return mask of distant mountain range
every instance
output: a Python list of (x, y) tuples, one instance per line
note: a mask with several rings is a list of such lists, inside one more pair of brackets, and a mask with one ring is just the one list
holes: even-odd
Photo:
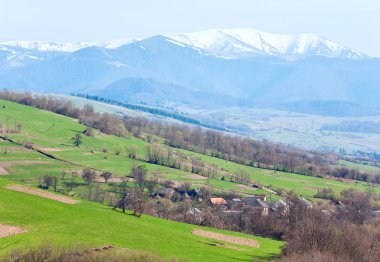
[[(369, 56), (312, 34), (304, 34), (295, 36), (270, 34), (251, 29), (215, 29), (206, 31), (184, 34), (168, 34), (155, 36), (141, 40), (131, 38), (103, 43), (62, 43), (23, 41), (0, 43), (0, 88), (46, 92), (68, 93), (79, 92), (132, 103), (144, 102), (149, 104), (170, 106), (185, 105), (201, 108), (214, 108), (227, 106), (283, 108), (311, 113), (331, 115), (352, 115), (378, 114), (380, 106), (380, 58)], [(324, 104), (329, 106), (329, 110), (321, 110)]]

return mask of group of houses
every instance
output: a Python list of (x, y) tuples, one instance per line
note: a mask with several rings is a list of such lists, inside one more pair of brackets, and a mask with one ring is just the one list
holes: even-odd
[[(263, 194), (257, 194), (239, 198), (226, 199), (221, 197), (214, 197), (208, 198), (207, 203), (210, 206), (218, 209), (223, 212), (227, 214), (238, 214), (243, 212), (244, 208), (251, 208), (259, 212), (264, 216), (270, 215), (270, 211), (281, 211), (285, 212), (288, 208), (288, 204), (283, 200), (281, 199), (274, 201), (267, 202), (267, 196)], [(158, 199), (163, 198), (171, 200), (172, 202), (193, 201), (197, 202), (202, 201), (204, 197), (202, 191), (198, 189), (182, 190), (175, 188), (159, 188), (153, 196)], [(305, 199), (301, 199), (306, 207), (311, 208), (313, 203)], [(201, 213), (200, 209), (194, 209), (194, 213), (195, 212)]]

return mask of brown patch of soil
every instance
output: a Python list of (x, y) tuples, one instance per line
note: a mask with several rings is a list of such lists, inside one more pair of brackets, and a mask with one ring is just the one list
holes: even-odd
[(194, 174), (190, 174), (192, 175), (187, 175), (187, 178), (199, 180), (204, 180), (208, 178), (205, 177), (200, 175)]
[(18, 185), (8, 185), (4, 188), (33, 195), (39, 196), (45, 198), (51, 199), (56, 201), (68, 204), (77, 204), (80, 202), (77, 200), (75, 200), (66, 196), (59, 195), (46, 191), (38, 189), (33, 188), (28, 186)]
[(21, 233), (26, 232), (26, 231), (18, 227), (12, 226), (1, 224), (0, 225), (0, 238), (3, 238), (13, 236)]
[(259, 243), (256, 240), (245, 238), (233, 236), (223, 234), (204, 230), (200, 229), (192, 229), (192, 234), (209, 238), (226, 242), (233, 244), (242, 245), (251, 247), (258, 248), (260, 247)]
[(243, 189), (246, 189), (254, 191), (258, 189), (256, 188), (245, 185), (240, 184), (236, 186)]
[(47, 152), (57, 152), (62, 151), (64, 150), (59, 148), (55, 148), (41, 147), (43, 148), (38, 148), (39, 150)]
[(3, 167), (0, 166), (0, 175), (8, 175), (9, 174), (7, 170)]
[(343, 178), (341, 178), (329, 176), (330, 177), (325, 177), (329, 180), (338, 181), (346, 183), (353, 183), (354, 181), (354, 180)]
[(7, 175), (8, 173), (7, 168), (12, 167), (10, 166), (20, 165), (24, 165), (41, 164), (46, 162), (40, 161), (22, 160), (18, 161), (12, 161), (0, 162), (0, 175)]

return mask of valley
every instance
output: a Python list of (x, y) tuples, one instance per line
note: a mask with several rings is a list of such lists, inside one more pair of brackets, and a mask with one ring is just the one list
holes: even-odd
[[(146, 168), (148, 180), (156, 181), (165, 187), (170, 184), (178, 187), (189, 185), (194, 189), (207, 189), (216, 197), (226, 197), (230, 195), (243, 198), (254, 196), (266, 196), (268, 203), (286, 198), (286, 192), (294, 192), (317, 205), (322, 200), (315, 195), (321, 190), (328, 188), (338, 193), (352, 189), (380, 194), (380, 187), (369, 183), (350, 180), (340, 181), (248, 166), (208, 155), (168, 146), (160, 137), (141, 132), (138, 136), (127, 133), (121, 136), (109, 135), (94, 129), (91, 135), (84, 135), (88, 128), (76, 119), (15, 103), (1, 100), (0, 120), (3, 129), (1, 147), (0, 208), (0, 224), (19, 227), (23, 232), (17, 235), (0, 239), (3, 254), (10, 250), (6, 246), (23, 247), (27, 242), (37, 246), (47, 240), (55, 244), (66, 245), (74, 241), (95, 247), (105, 245), (109, 245), (150, 252), (166, 258), (175, 256), (179, 258), (195, 260), (213, 261), (217, 258), (222, 261), (261, 259), (268, 259), (279, 255), (284, 244), (282, 241), (230, 232), (220, 231), (215, 235), (223, 240), (213, 240), (202, 234), (192, 235), (197, 226), (165, 220), (144, 214), (141, 218), (113, 211), (112, 207), (118, 199), (118, 188), (124, 184), (129, 188), (135, 188), (137, 181), (130, 175), (136, 167), (142, 166)], [(182, 162), (182, 169), (175, 168), (151, 161), (151, 150), (163, 150)], [(233, 235), (242, 238), (253, 239), (259, 243), (259, 248), (249, 248), (236, 242), (231, 243), (219, 234)], [(195, 174), (189, 168), (194, 169), (194, 160), (209, 172)], [(83, 175), (86, 169), (93, 170), (97, 178), (89, 182)], [(73, 146), (73, 138), (78, 133), (83, 134), (80, 147)], [(108, 183), (100, 177), (106, 172), (112, 173), (112, 177)], [(29, 220), (19, 216), (22, 211), (30, 215)], [(44, 188), (46, 183), (47, 189), (29, 189), (30, 186)], [(174, 253), (171, 246), (175, 243), (177, 248)], [(47, 178), (55, 182), (49, 186)], [(209, 230), (217, 232), (203, 227), (202, 232)], [(153, 198), (150, 203), (156, 203)], [(18, 203), (16, 209), (13, 203)]]

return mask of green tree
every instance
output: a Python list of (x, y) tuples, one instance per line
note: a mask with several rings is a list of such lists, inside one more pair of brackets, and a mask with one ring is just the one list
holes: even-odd
[(79, 147), (82, 143), (82, 137), (80, 133), (78, 133), (71, 139), (73, 139), (73, 143), (75, 147)]

